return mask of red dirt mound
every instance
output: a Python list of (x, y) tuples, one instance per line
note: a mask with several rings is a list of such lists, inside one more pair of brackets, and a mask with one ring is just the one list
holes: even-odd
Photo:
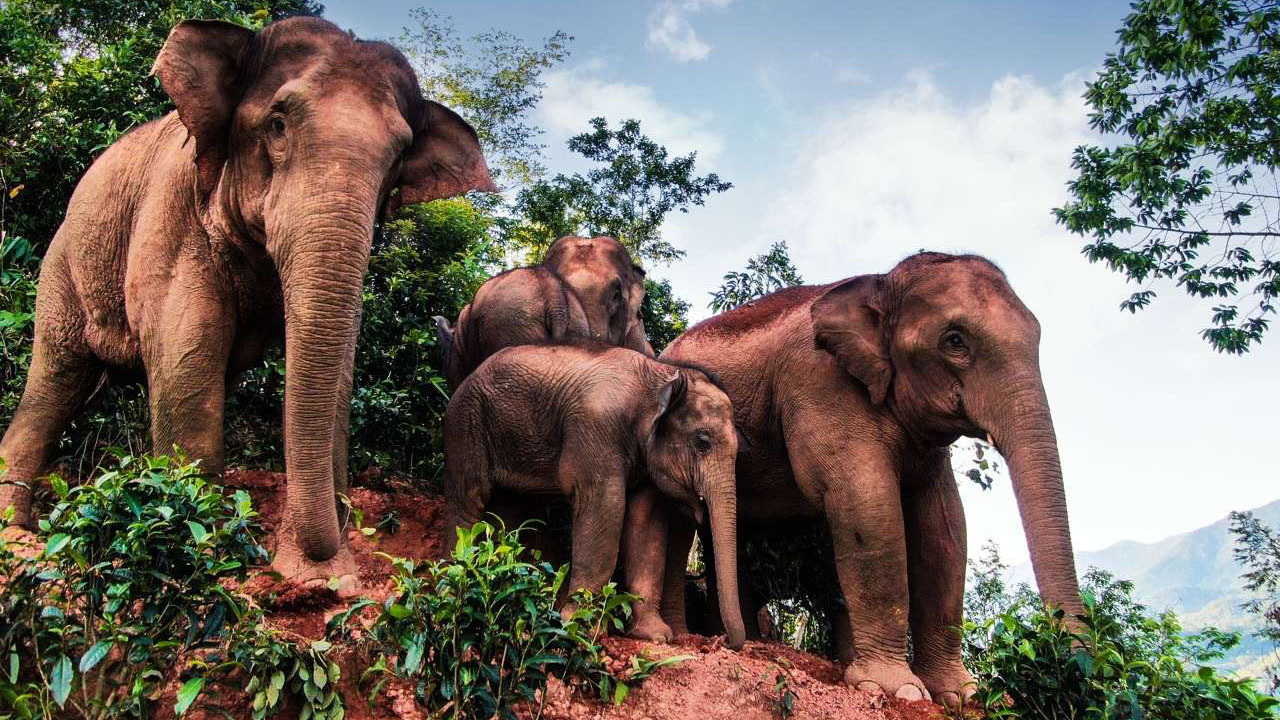
[[(625, 702), (616, 707), (552, 681), (541, 708), (527, 708), (522, 717), (561, 720), (588, 718), (603, 720), (713, 720), (717, 719), (750, 720), (785, 717), (818, 720), (919, 720), (942, 717), (941, 709), (931, 703), (888, 700), (852, 690), (842, 683), (842, 669), (832, 662), (781, 645), (751, 642), (738, 653), (722, 647), (721, 639), (686, 634), (671, 645), (647, 643), (624, 638), (609, 638), (605, 648), (619, 671), (629, 666), (632, 656), (639, 654), (654, 660), (681, 654), (692, 658), (660, 670), (634, 689)], [(382, 527), (369, 537), (353, 526), (347, 535), (359, 565), (364, 595), (381, 600), (391, 593), (390, 564), (376, 553), (427, 559), (441, 558), (453, 542), (445, 537), (443, 501), (407, 484), (380, 480), (377, 487), (356, 487), (351, 492), (353, 506), (362, 512), (362, 527)], [(326, 620), (349, 605), (330, 590), (302, 589), (263, 574), (251, 579), (245, 588), (268, 610), (271, 623), (308, 638), (322, 638)], [(333, 656), (344, 672), (340, 685), (346, 700), (347, 717), (354, 720), (427, 719), (425, 710), (415, 704), (411, 687), (391, 683), (372, 707), (365, 700), (367, 690), (356, 686), (364, 664), (341, 647), (335, 647)], [(249, 491), (266, 530), (275, 532), (285, 503), (283, 474), (258, 471), (229, 471), (225, 483)], [(250, 717), (250, 707), (223, 690), (221, 713), (210, 709), (193, 711), (188, 718)], [(171, 714), (172, 700), (161, 701), (163, 717)], [(286, 708), (282, 718), (297, 717), (297, 708)]]

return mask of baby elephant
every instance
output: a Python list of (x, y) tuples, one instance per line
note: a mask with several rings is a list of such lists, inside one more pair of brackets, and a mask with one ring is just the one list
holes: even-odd
[[(730, 647), (740, 647), (745, 638), (737, 590), (735, 465), (738, 442), (730, 400), (711, 378), (699, 370), (662, 363), (629, 349), (591, 344), (516, 346), (498, 351), (469, 375), (452, 398), (445, 420), (445, 494), (455, 526), (479, 521), (495, 487), (524, 494), (560, 493), (571, 500), (573, 512), (570, 588), (598, 591), (611, 577), (617, 564), (624, 526), (663, 516), (645, 507), (655, 488), (701, 518), (704, 501), (710, 514), (721, 611)], [(627, 588), (641, 596), (632, 633), (652, 639), (669, 639), (672, 633), (658, 615), (663, 559), (651, 549), (627, 542), (623, 563)], [(627, 536), (643, 535), (637, 528), (627, 527)]]

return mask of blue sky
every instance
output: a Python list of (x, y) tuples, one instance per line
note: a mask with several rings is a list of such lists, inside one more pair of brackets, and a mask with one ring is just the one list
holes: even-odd
[[(1196, 335), (1207, 318), (1206, 306), (1164, 287), (1154, 307), (1135, 317), (1119, 312), (1116, 305), (1132, 291), (1117, 276), (1079, 256), (1080, 241), (1055, 226), (1048, 210), (1063, 201), (1072, 147), (1093, 139), (1080, 96), (1085, 81), (1111, 47), (1128, 2), (785, 2), (781, 0), (640, 0), (633, 2), (546, 2), (433, 2), (430, 7), (453, 18), (462, 35), (497, 27), (534, 42), (560, 29), (575, 36), (570, 59), (547, 76), (548, 87), (533, 120), (543, 128), (553, 171), (571, 162), (562, 144), (594, 115), (640, 118), (645, 131), (676, 152), (698, 151), (701, 167), (716, 171), (736, 188), (668, 224), (665, 233), (689, 257), (669, 267), (653, 268), (705, 317), (707, 294), (724, 274), (779, 239), (787, 240), (802, 275), (811, 283), (882, 270), (918, 248), (984, 253), (1000, 264), (1043, 326), (1042, 369), (1057, 424), (1077, 548), (1096, 549), (1121, 539), (1152, 540), (1210, 523), (1229, 512), (1276, 500), (1279, 474), (1269, 452), (1276, 439), (1274, 410), (1280, 403), (1280, 336), (1244, 359), (1216, 355)], [(1026, 548), (1007, 479), (987, 493), (964, 485), (971, 551), (992, 537), (1010, 560), (1025, 558)], [(330, 0), (325, 15), (363, 37), (391, 39), (399, 34), (419, 0)]]

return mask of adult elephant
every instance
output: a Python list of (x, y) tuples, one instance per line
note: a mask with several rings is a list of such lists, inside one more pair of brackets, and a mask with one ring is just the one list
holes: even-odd
[[(932, 696), (952, 705), (970, 692), (971, 679), (961, 663), (960, 642), (966, 555), (964, 516), (946, 447), (960, 436), (991, 437), (1008, 462), (1041, 596), (1073, 613), (1081, 610), (1057, 446), (1038, 364), (1039, 325), (994, 264), (977, 256), (921, 253), (905, 259), (887, 274), (859, 276), (825, 286), (789, 288), (706, 321), (677, 338), (663, 353), (662, 360), (694, 364), (717, 373), (732, 400), (738, 424), (754, 442), (738, 458), (739, 511), (747, 534), (752, 524), (824, 517), (831, 531), (837, 575), (853, 634), (846, 679), (853, 686), (911, 698)], [(683, 623), (683, 568), (691, 533), (684, 532), (669, 547), (663, 616), (679, 631)], [(908, 628), (913, 642), (914, 661), (907, 663)]]
[(629, 348), (653, 357), (640, 314), (645, 292), (643, 270), (633, 262), (624, 246), (613, 237), (601, 236), (589, 238), (566, 236), (554, 241), (540, 264), (516, 269), (494, 276), (483, 285), (452, 327), (444, 317), (435, 317), (446, 378), (452, 391), (488, 357), (505, 347), (552, 342), (586, 340)]
[(385, 43), (359, 41), (323, 19), (298, 17), (274, 23), (257, 33), (226, 21), (185, 21), (174, 28), (154, 63), (154, 72), (177, 110), (126, 134), (96, 161), (81, 180), (43, 263), (37, 300), (33, 356), (24, 395), (0, 447), (8, 471), (0, 492), (0, 508), (13, 507), (18, 526), (34, 525), (29, 483), (44, 467), (60, 433), (112, 367), (144, 371), (149, 389), (153, 448), (162, 453), (178, 446), (215, 474), (222, 468), (224, 399), (229, 381), (260, 360), (265, 345), (284, 335), (286, 364), (284, 438), (289, 477), (286, 525), (273, 563), (286, 577), (308, 582), (336, 576), (353, 588), (356, 568), (341, 534), (335, 494), (346, 489), (349, 397), (363, 283), (375, 222), (390, 207), (494, 187), (474, 131), (453, 112), (423, 98), (414, 72), (401, 53)]

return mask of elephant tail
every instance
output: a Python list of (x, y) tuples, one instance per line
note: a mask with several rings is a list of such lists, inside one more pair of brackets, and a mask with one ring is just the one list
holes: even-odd
[(463, 363), (461, 359), (464, 323), (471, 306), (467, 305), (459, 316), (457, 326), (451, 326), (447, 318), (440, 316), (433, 316), (436, 327), (437, 344), (442, 370), (451, 391), (456, 391), (467, 373), (463, 370)]

